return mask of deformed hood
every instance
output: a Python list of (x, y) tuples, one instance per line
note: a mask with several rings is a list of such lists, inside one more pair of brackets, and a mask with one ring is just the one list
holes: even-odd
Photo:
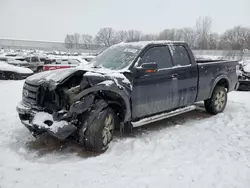
[(60, 69), (51, 71), (47, 71), (35, 74), (31, 76), (26, 79), (27, 82), (31, 82), (35, 84), (40, 84), (38, 83), (49, 81), (47, 82), (52, 81), (56, 83), (58, 83), (62, 81), (69, 76), (77, 71), (77, 69), (71, 68), (67, 69)]
[(79, 72), (91, 82), (93, 83), (108, 80), (113, 80), (118, 86), (121, 85), (131, 86), (130, 81), (125, 77), (123, 73), (115, 71), (108, 70), (100, 68), (92, 68), (88, 67), (87, 69), (85, 68), (80, 67), (76, 68), (62, 69), (57, 70), (47, 71), (40, 73), (34, 75), (27, 78), (26, 82), (36, 85), (44, 85), (42, 84), (49, 85), (53, 86), (53, 88), (57, 85), (61, 83), (66, 79), (71, 76)]

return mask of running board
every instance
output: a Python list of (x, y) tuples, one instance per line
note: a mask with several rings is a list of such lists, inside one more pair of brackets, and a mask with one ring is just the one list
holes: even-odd
[(197, 107), (193, 105), (191, 106), (190, 106), (182, 108), (169, 112), (156, 115), (146, 118), (140, 120), (135, 122), (132, 122), (133, 127), (139, 127), (143, 125), (151, 123), (165, 119), (171, 117), (181, 114), (191, 111), (195, 110), (196, 108)]

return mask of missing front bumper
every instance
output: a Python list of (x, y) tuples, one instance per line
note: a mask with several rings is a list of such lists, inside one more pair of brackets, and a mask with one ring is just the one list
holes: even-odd
[(22, 123), (34, 136), (40, 135), (46, 133), (47, 133), (61, 140), (64, 140), (74, 132), (78, 129), (76, 126), (66, 121), (55, 121), (52, 116), (53, 115), (43, 112), (41, 112), (33, 110), (32, 109), (31, 107), (26, 105), (21, 102), (21, 103), (18, 104), (16, 108)]
[(238, 90), (246, 91), (250, 91), (250, 80), (239, 80), (239, 85)]

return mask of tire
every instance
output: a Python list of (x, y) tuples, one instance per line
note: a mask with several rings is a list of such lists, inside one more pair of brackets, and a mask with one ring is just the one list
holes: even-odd
[[(102, 110), (93, 120), (88, 126), (87, 124), (87, 128), (84, 132), (81, 128), (79, 131), (79, 140), (80, 144), (84, 145), (87, 150), (99, 153), (106, 150), (107, 149), (110, 142), (112, 141), (114, 133), (115, 128), (117, 125), (119, 121), (117, 116), (114, 111), (110, 108), (109, 107), (107, 108)], [(86, 121), (82, 123), (82, 125), (87, 122), (89, 121), (87, 119)], [(90, 114), (89, 117), (91, 117)]]
[(208, 113), (215, 115), (224, 111), (225, 108), (227, 103), (227, 92), (225, 88), (226, 87), (220, 86), (216, 86), (212, 94), (211, 98), (204, 101), (205, 108)]
[(43, 72), (43, 67), (38, 67), (37, 72), (38, 73)]

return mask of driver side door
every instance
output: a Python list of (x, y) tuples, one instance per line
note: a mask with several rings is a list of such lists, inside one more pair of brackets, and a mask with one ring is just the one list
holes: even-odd
[(173, 65), (171, 55), (168, 46), (156, 46), (148, 49), (142, 56), (140, 61), (138, 65), (139, 66), (144, 63), (155, 63), (159, 66), (157, 72), (148, 74), (146, 73), (137, 78), (134, 78), (133, 82), (132, 101), (132, 116), (133, 120), (140, 118), (149, 116), (169, 110), (173, 109), (176, 105), (177, 100), (175, 100), (176, 95), (178, 91), (176, 75), (173, 69)]

